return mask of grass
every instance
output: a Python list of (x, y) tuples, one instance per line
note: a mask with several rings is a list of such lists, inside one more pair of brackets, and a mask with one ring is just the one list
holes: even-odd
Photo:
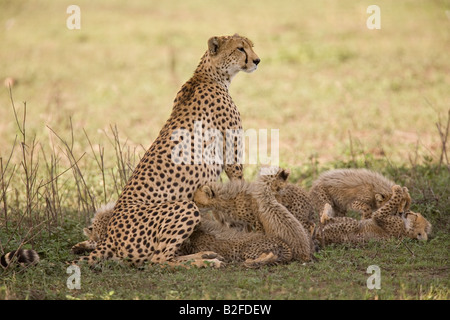
[[(142, 270), (138, 270), (112, 265), (98, 273), (86, 268), (81, 269), (81, 290), (69, 290), (66, 286), (67, 275), (63, 264), (45, 261), (38, 268), (20, 273), (8, 274), (0, 291), (4, 298), (40, 299), (269, 299), (448, 299), (448, 258), (437, 253), (445, 251), (449, 240), (447, 235), (442, 234), (433, 238), (429, 243), (424, 244), (408, 241), (406, 245), (393, 240), (385, 243), (370, 243), (363, 247), (350, 247), (342, 246), (330, 247), (318, 253), (319, 262), (309, 265), (302, 265), (298, 263), (255, 270), (247, 270), (241, 267), (232, 265), (223, 270), (196, 269), (186, 270), (171, 270), (163, 269), (158, 266), (149, 266)], [(369, 265), (378, 265), (381, 270), (381, 290), (367, 290), (366, 281), (369, 276), (366, 272)]]
[[(381, 9), (381, 30), (367, 30), (366, 25), (368, 1), (311, 2), (303, 1), (203, 1), (126, 1), (76, 1), (81, 10), (81, 29), (72, 31), (65, 27), (67, 2), (62, 1), (42, 1), (0, 0), (0, 44), (0, 80), (10, 77), (17, 81), (11, 89), (0, 89), (0, 253), (20, 247), (36, 249), (43, 258), (37, 268), (0, 270), (0, 299), (449, 299), (449, 174), (447, 154), (450, 66), (446, 53), (450, 48), (446, 10), (450, 10), (450, 1), (376, 1)], [(191, 75), (206, 47), (207, 39), (213, 35), (232, 34), (236, 32), (250, 37), (262, 61), (256, 73), (238, 75), (231, 86), (231, 94), (241, 113), (245, 129), (280, 129), (280, 164), (291, 169), (291, 181), (308, 188), (320, 172), (329, 168), (350, 167), (371, 168), (408, 187), (413, 197), (413, 209), (423, 213), (433, 225), (433, 237), (426, 243), (390, 241), (359, 246), (331, 246), (317, 253), (318, 262), (307, 265), (296, 263), (251, 271), (232, 264), (223, 270), (169, 270), (150, 265), (140, 270), (110, 264), (100, 271), (81, 268), (81, 290), (68, 290), (65, 261), (75, 258), (68, 252), (72, 245), (83, 239), (82, 232), (97, 205), (116, 199), (139, 158), (155, 138), (170, 113), (173, 98), (180, 87)], [(381, 290), (369, 290), (366, 285), (368, 265), (378, 265), (381, 270)], [(255, 166), (247, 166), (245, 176), (251, 180), (256, 170)]]
[[(286, 265), (250, 270), (232, 264), (221, 270), (201, 269), (182, 269), (170, 270), (154, 265), (148, 265), (139, 270), (110, 263), (94, 270), (81, 266), (81, 290), (68, 289), (66, 283), (68, 276), (65, 261), (76, 258), (70, 253), (70, 246), (83, 239), (81, 232), (83, 224), (73, 220), (68, 220), (34, 246), (44, 259), (37, 268), (4, 270), (0, 284), (0, 297), (4, 299), (265, 299), (422, 299), (449, 299), (449, 257), (448, 246), (450, 242), (448, 183), (450, 176), (448, 169), (429, 166), (417, 166), (413, 169), (398, 167), (384, 173), (408, 187), (414, 200), (413, 209), (423, 213), (433, 225), (432, 239), (425, 243), (409, 240), (394, 240), (357, 245), (335, 245), (327, 247), (316, 254), (317, 262), (305, 265), (296, 262)], [(369, 290), (365, 284), (369, 275), (366, 271), (370, 265), (378, 265), (381, 271), (381, 290)], [(349, 163), (335, 163), (336, 167), (349, 166)]]

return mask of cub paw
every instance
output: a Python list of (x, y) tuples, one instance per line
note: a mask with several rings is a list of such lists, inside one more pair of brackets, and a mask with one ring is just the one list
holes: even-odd
[(206, 252), (202, 252), (201, 258), (204, 259), (216, 259), (222, 261), (225, 259), (220, 255), (212, 251), (204, 251)]
[(331, 219), (334, 215), (333, 209), (332, 208), (330, 204), (326, 203), (323, 208), (322, 213), (321, 211), (320, 222), (321, 224), (325, 225), (327, 221)]
[(398, 195), (403, 193), (403, 190), (401, 186), (399, 185), (393, 185), (395, 186), (391, 186), (393, 187), (391, 188), (394, 195)]

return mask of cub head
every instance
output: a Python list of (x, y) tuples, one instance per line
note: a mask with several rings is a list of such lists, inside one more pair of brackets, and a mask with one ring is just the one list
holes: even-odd
[(253, 50), (253, 43), (247, 38), (236, 34), (232, 36), (219, 36), (213, 37), (208, 40), (208, 52), (211, 60), (211, 64), (224, 73), (229, 75), (230, 79), (240, 71), (250, 73), (256, 70), (260, 60), (259, 58)]
[(262, 167), (259, 174), (258, 180), (263, 183), (270, 186), (271, 190), (276, 193), (285, 188), (288, 178), (290, 174), (290, 169), (284, 169), (276, 167)]
[(83, 229), (83, 234), (87, 237), (91, 239), (91, 238), (93, 235), (93, 227), (91, 226), (88, 227)]
[(376, 193), (378, 194), (375, 194), (375, 201), (376, 207), (377, 209), (382, 207), (383, 206), (388, 202), (391, 197), (390, 193), (389, 195), (380, 193)]
[(215, 193), (209, 186), (205, 185), (197, 189), (197, 190), (194, 194), (194, 202), (200, 207), (205, 207), (210, 206), (215, 197)]
[(411, 211), (406, 211), (402, 216), (408, 236), (413, 239), (424, 240), (425, 242), (428, 238), (428, 236), (431, 232), (432, 226), (420, 213), (416, 213)]

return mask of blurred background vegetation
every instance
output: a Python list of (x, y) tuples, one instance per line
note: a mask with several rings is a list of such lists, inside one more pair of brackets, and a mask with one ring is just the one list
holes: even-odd
[[(242, 114), (244, 129), (280, 129), (280, 156), (283, 163), (292, 166), (302, 165), (312, 156), (322, 162), (338, 159), (350, 153), (350, 138), (355, 151), (373, 154), (376, 158), (387, 156), (393, 161), (404, 164), (417, 148), (420, 155), (438, 159), (441, 144), (435, 124), (440, 118), (445, 118), (450, 104), (450, 31), (450, 1), (376, 1), (381, 10), (381, 30), (369, 30), (366, 26), (368, 1), (195, 1), (76, 1), (81, 10), (81, 30), (69, 30), (66, 25), (68, 1), (44, 1), (0, 0), (0, 79), (14, 78), (13, 95), (17, 102), (27, 101), (29, 131), (35, 133), (41, 143), (47, 143), (50, 127), (59, 133), (69, 128), (71, 116), (75, 132), (85, 129), (92, 141), (102, 143), (106, 140), (103, 132), (113, 123), (132, 145), (142, 145), (145, 149), (152, 143), (171, 111), (173, 98), (180, 87), (192, 74), (206, 48), (207, 39), (214, 35), (243, 34), (255, 42), (255, 50), (263, 61), (255, 74), (239, 74), (233, 82), (230, 91)], [(7, 150), (15, 137), (15, 125), (7, 87), (0, 90), (0, 150)], [(80, 148), (88, 148), (86, 141), (76, 138)]]

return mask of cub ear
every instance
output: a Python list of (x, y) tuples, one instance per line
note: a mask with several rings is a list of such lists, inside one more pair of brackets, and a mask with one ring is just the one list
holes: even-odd
[(208, 47), (210, 55), (214, 56), (215, 55), (217, 54), (221, 44), (219, 38), (217, 37), (211, 37), (208, 41)]
[(416, 222), (417, 216), (415, 213), (411, 212), (406, 212), (402, 217), (405, 224), (406, 231), (407, 230), (409, 230), (413, 227), (415, 220)]
[(207, 197), (211, 199), (214, 198), (215, 194), (213, 190), (208, 186), (203, 186), (202, 190), (207, 196)]
[(91, 225), (90, 227), (84, 228), (83, 231), (84, 235), (88, 237), (90, 237), (92, 234), (93, 229)]
[(427, 220), (426, 222), (425, 229), (425, 231), (428, 235), (431, 234), (432, 228), (431, 222), (430, 224)]
[(417, 214), (416, 214), (412, 212), (408, 212), (407, 214), (406, 212), (406, 219), (411, 220), (409, 221), (414, 222), (416, 221), (418, 217)]
[(283, 169), (278, 172), (278, 176), (281, 180), (286, 181), (287, 181), (288, 178), (290, 174), (290, 170), (288, 169)]

